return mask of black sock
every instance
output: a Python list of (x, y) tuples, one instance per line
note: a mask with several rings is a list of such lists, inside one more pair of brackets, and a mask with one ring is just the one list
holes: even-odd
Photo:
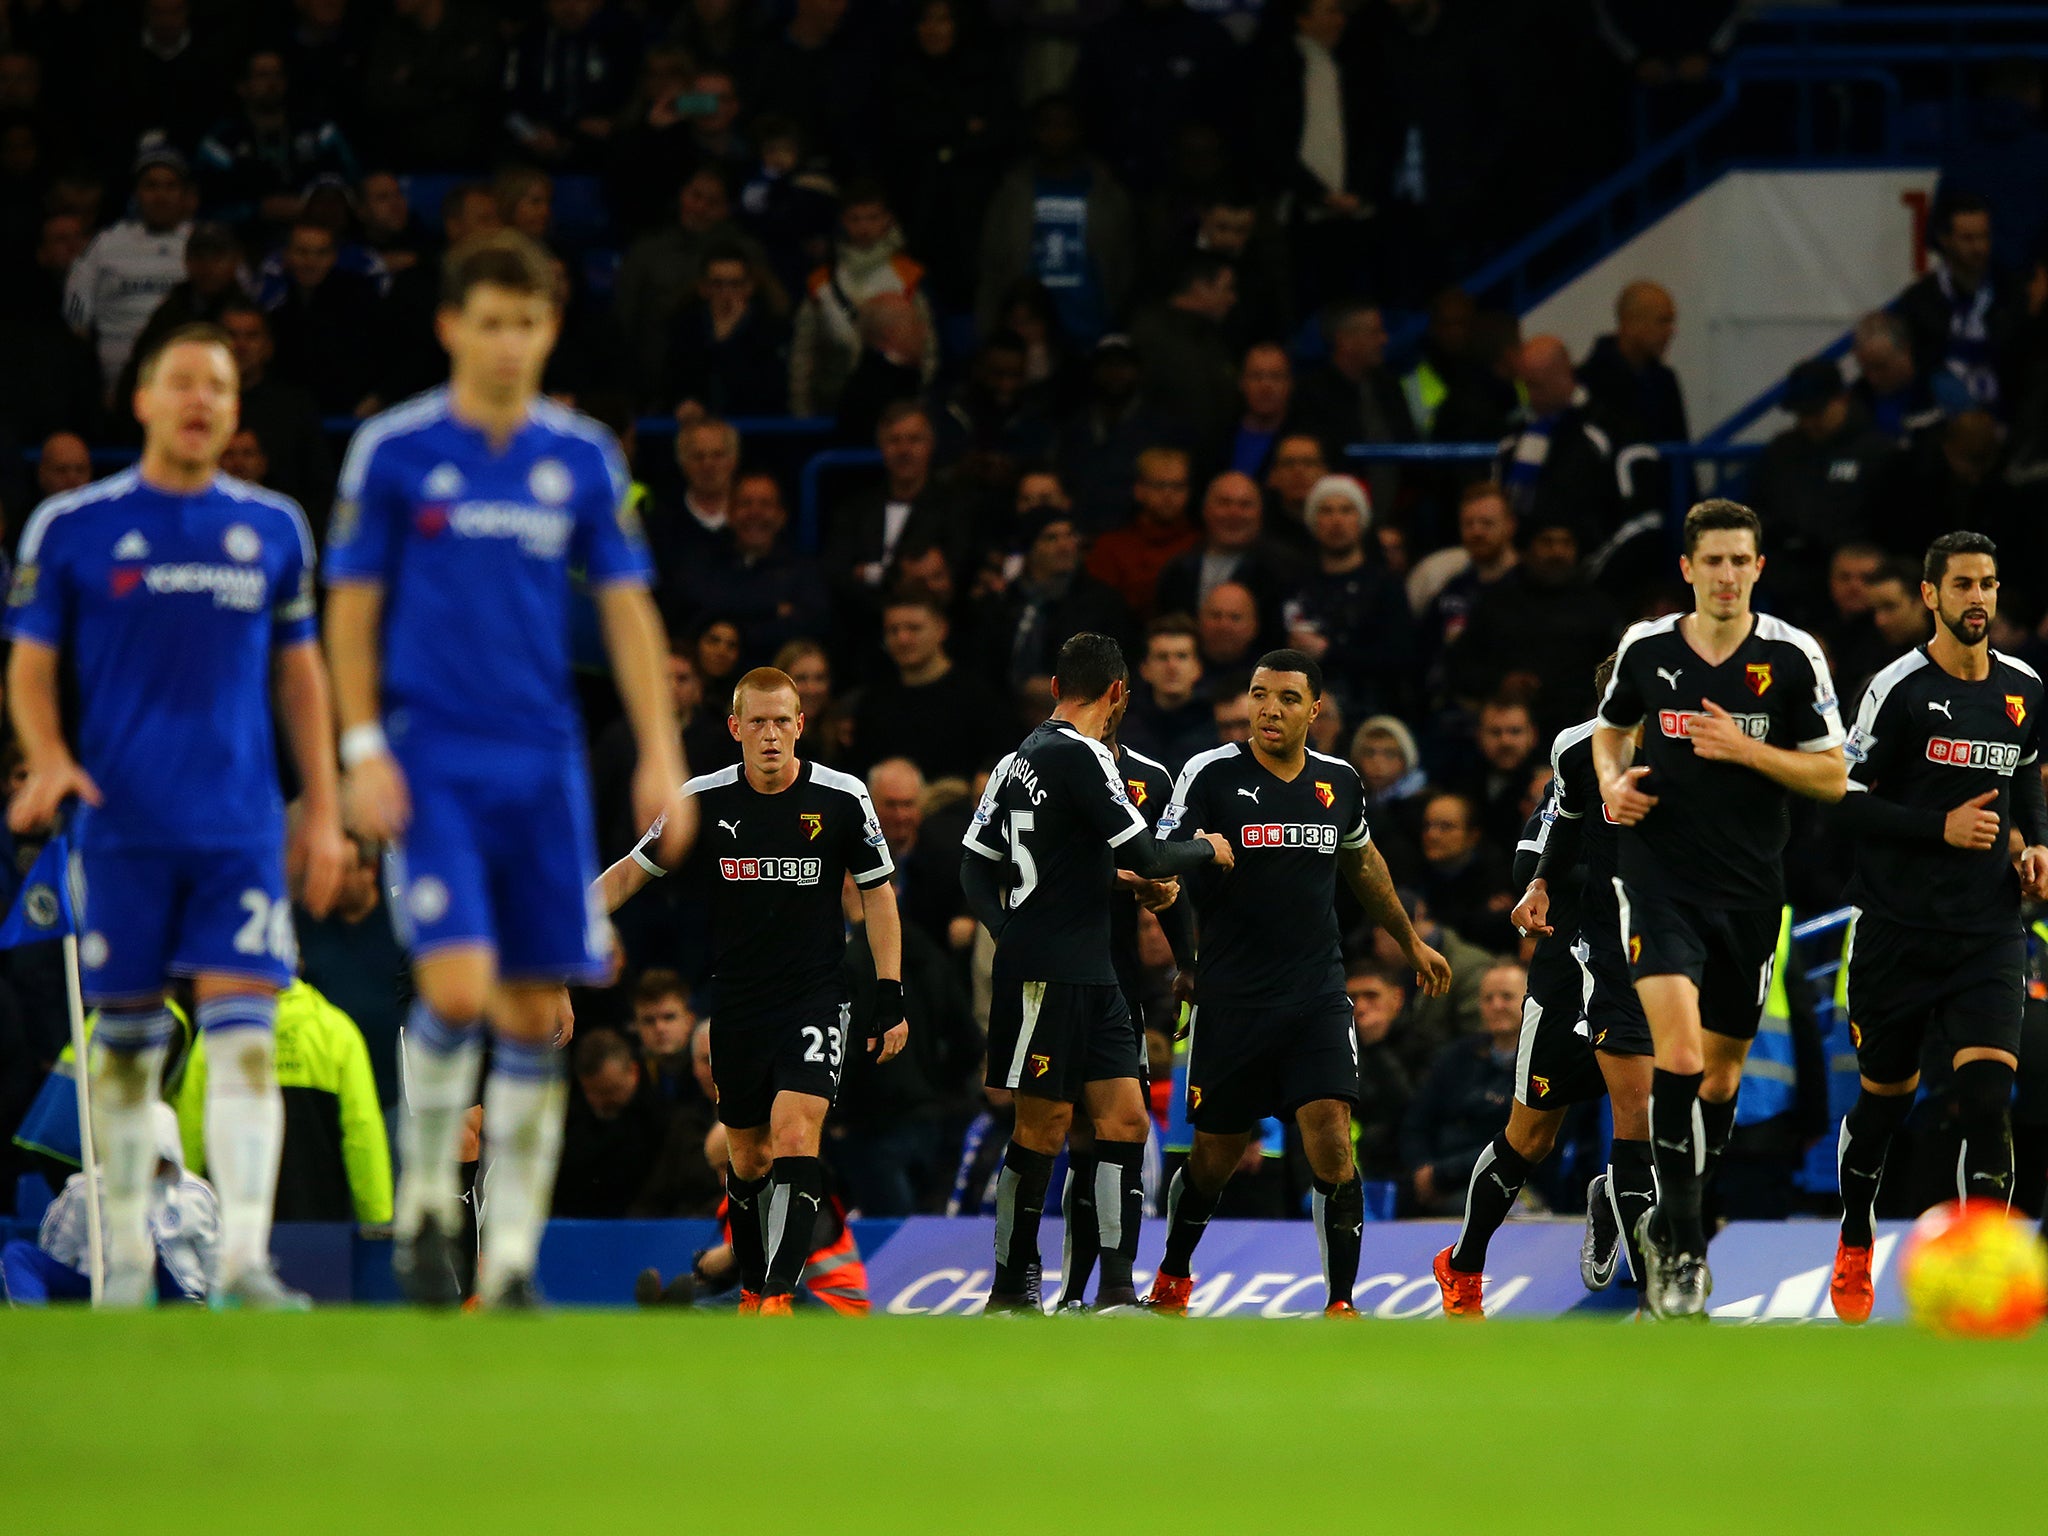
[(1361, 1249), (1364, 1208), (1362, 1185), (1355, 1169), (1350, 1180), (1335, 1184), (1315, 1179), (1313, 1203), (1320, 1241), (1327, 1289), (1325, 1305), (1350, 1301), (1355, 1287)]
[(762, 1197), (768, 1188), (769, 1178), (742, 1179), (729, 1169), (726, 1178), (731, 1244), (738, 1267), (741, 1289), (759, 1296), (766, 1285), (767, 1262), (762, 1227)]
[(1063, 1196), (1064, 1244), (1060, 1306), (1081, 1303), (1100, 1250), (1095, 1184), (1097, 1159), (1093, 1153), (1074, 1153), (1070, 1148), (1068, 1175)]
[(1737, 1106), (1737, 1097), (1719, 1103), (1701, 1097), (1699, 1101), (1701, 1123), (1704, 1129), (1706, 1150), (1702, 1180), (1703, 1185), (1710, 1184), (1733, 1131)]
[(1628, 1257), (1630, 1273), (1639, 1283), (1642, 1275), (1641, 1256), (1636, 1244), (1635, 1229), (1640, 1217), (1655, 1203), (1656, 1187), (1649, 1141), (1617, 1138), (1612, 1142), (1609, 1169), (1609, 1190), (1621, 1228), (1622, 1238)]
[(1838, 1136), (1837, 1166), (1843, 1209), (1841, 1240), (1853, 1247), (1870, 1247), (1874, 1242), (1874, 1204), (1891, 1142), (1910, 1114), (1914, 1101), (1914, 1094), (1875, 1095), (1864, 1089), (1846, 1116)]
[(1530, 1171), (1530, 1163), (1512, 1148), (1503, 1133), (1497, 1136), (1480, 1152), (1469, 1181), (1463, 1223), (1451, 1253), (1450, 1266), (1467, 1274), (1483, 1271), (1489, 1242), (1511, 1210)]
[(793, 1295), (814, 1245), (816, 1221), (821, 1209), (824, 1189), (822, 1161), (815, 1157), (780, 1157), (772, 1161), (764, 1226), (768, 1265), (764, 1295)]
[(1679, 1074), (1659, 1068), (1654, 1070), (1650, 1109), (1653, 1161), (1658, 1183), (1657, 1209), (1664, 1236), (1675, 1253), (1706, 1254), (1706, 1243), (1701, 1214), (1701, 1175), (1699, 1163), (1704, 1137), (1698, 1126), (1701, 1073)]
[(1032, 1271), (1039, 1265), (1038, 1234), (1054, 1160), (1052, 1155), (1029, 1150), (1013, 1141), (1008, 1145), (998, 1182), (994, 1294), (1011, 1300), (1026, 1295)]
[(1143, 1206), (1142, 1167), (1145, 1143), (1107, 1140), (1098, 1136), (1096, 1143), (1095, 1202), (1100, 1245), (1101, 1282), (1097, 1294), (1098, 1305), (1136, 1302), (1133, 1270)]
[(1189, 1278), (1192, 1256), (1218, 1203), (1221, 1191), (1207, 1193), (1200, 1191), (1184, 1168), (1176, 1172), (1169, 1190), (1168, 1203), (1168, 1234), (1159, 1272), (1171, 1278)]
[(1963, 1141), (1959, 1157), (1958, 1198), (1988, 1199), (2010, 1207), (2014, 1173), (2014, 1153), (2010, 1123), (2010, 1107), (2016, 1071), (1996, 1060), (1973, 1060), (1954, 1070), (1953, 1089)]

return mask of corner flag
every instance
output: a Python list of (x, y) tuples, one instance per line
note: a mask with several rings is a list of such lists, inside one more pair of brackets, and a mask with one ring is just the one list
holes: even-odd
[(68, 888), (69, 848), (64, 835), (52, 836), (24, 879), (19, 896), (0, 927), (0, 950), (62, 938), (77, 931)]

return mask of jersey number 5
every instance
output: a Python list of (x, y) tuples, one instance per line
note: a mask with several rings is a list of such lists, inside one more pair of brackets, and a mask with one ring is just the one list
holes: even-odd
[(1009, 906), (1012, 911), (1021, 906), (1037, 887), (1039, 872), (1034, 858), (1024, 843), (1023, 834), (1033, 829), (1035, 822), (1035, 813), (1027, 811), (1012, 811), (1009, 820), (1009, 842), (1011, 858), (1019, 872), (1019, 882), (1009, 896)]

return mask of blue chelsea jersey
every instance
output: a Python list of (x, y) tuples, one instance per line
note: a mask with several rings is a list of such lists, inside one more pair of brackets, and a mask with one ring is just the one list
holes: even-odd
[(313, 544), (303, 512), (290, 499), (222, 475), (197, 495), (173, 494), (148, 486), (133, 469), (43, 503), (25, 528), (9, 605), (8, 636), (68, 653), (79, 687), (78, 756), (106, 800), (99, 810), (80, 809), (75, 829), (81, 845), (104, 849), (248, 848), (279, 844), (284, 825), (271, 697), (273, 650), (315, 642)]
[(365, 423), (352, 442), (341, 476), (324, 569), (329, 584), (370, 583), (383, 588), (382, 697), (388, 732), (401, 751), (408, 737), (573, 748), (581, 741), (571, 659), (572, 568), (585, 572), (590, 586), (651, 584), (652, 567), (628, 497), (629, 479), (618, 444), (605, 427), (549, 401), (535, 401), (525, 423), (502, 450), (494, 449), (482, 430), (455, 419), (443, 388), (403, 404)]

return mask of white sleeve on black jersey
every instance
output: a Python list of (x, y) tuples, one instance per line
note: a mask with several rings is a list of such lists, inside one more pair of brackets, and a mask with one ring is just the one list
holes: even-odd
[[(658, 863), (653, 854), (665, 829), (666, 817), (666, 812), (645, 832), (628, 856), (648, 874), (659, 878), (670, 872)], [(681, 787), (680, 794), (687, 798), (698, 795), (708, 788), (735, 783), (740, 772), (739, 766), (735, 765), (709, 774), (693, 777)]]
[(1174, 838), (1187, 822), (1190, 800), (1197, 780), (1205, 768), (1234, 754), (1235, 746), (1225, 745), (1196, 754), (1185, 763), (1172, 789), (1168, 804), (1157, 825), (1157, 835), (1162, 841)]
[(1357, 797), (1357, 812), (1352, 824), (1344, 830), (1340, 838), (1341, 847), (1354, 850), (1367, 846), (1370, 841), (1370, 831), (1366, 813), (1366, 800), (1363, 782), (1352, 765), (1342, 759), (1311, 751), (1309, 755), (1313, 762), (1325, 762), (1344, 772), (1348, 787), (1355, 789)]
[(1788, 645), (1801, 656), (1810, 675), (1810, 695), (1796, 697), (1787, 704), (1799, 751), (1811, 753), (1830, 751), (1844, 744), (1845, 739), (1836, 692), (1827, 660), (1817, 641), (1805, 631), (1768, 616), (1759, 616), (1756, 621), (1758, 636)]
[[(1007, 846), (992, 846), (988, 838), (1000, 790), (1008, 775), (1016, 754), (1011, 752), (1002, 758), (991, 773), (982, 796), (961, 842), (964, 848), (985, 858), (1000, 862), (1008, 857)], [(1001, 838), (999, 831), (995, 836)]]
[(1113, 756), (1100, 741), (1076, 735), (1088, 750), (1101, 771), (1104, 786), (1110, 796), (1107, 804), (1094, 798), (1091, 790), (1083, 792), (1083, 810), (1111, 848), (1118, 847), (1149, 828), (1145, 818), (1131, 801)]
[(1848, 791), (1864, 792), (1881, 777), (1882, 767), (1891, 747), (1890, 706), (1899, 684), (1928, 663), (1923, 653), (1916, 649), (1878, 672), (1866, 686), (1853, 726), (1846, 737), (1845, 754), (1848, 765)]
[(1598, 706), (1599, 722), (1617, 729), (1630, 730), (1642, 723), (1647, 707), (1633, 672), (1632, 647), (1650, 635), (1670, 629), (1671, 620), (1645, 621), (1632, 626), (1626, 631), (1617, 650), (1615, 663), (1608, 687)]

